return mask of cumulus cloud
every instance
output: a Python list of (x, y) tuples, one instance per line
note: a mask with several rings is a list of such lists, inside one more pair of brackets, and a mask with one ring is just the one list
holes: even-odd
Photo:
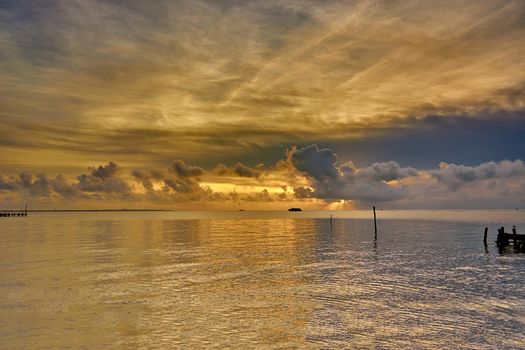
[(310, 186), (298, 186), (293, 188), (296, 198), (316, 198), (330, 200), (344, 199), (364, 203), (403, 201), (409, 202), (417, 200), (430, 202), (440, 198), (456, 205), (463, 200), (467, 203), (469, 199), (478, 197), (483, 193), (484, 198), (493, 198), (501, 204), (500, 196), (510, 196), (520, 188), (520, 183), (525, 183), (525, 166), (522, 160), (494, 162), (488, 162), (475, 166), (458, 165), (441, 162), (438, 169), (420, 170), (410, 167), (403, 167), (394, 161), (384, 162), (377, 162), (365, 167), (358, 168), (350, 161), (339, 164), (337, 155), (331, 149), (319, 149), (315, 144), (299, 149), (293, 146), (288, 152), (288, 164), (310, 179)]
[(131, 174), (134, 180), (142, 184), (145, 190), (150, 193), (154, 190), (153, 185), (154, 181), (162, 181), (166, 177), (162, 171), (155, 169), (146, 171), (138, 169), (136, 169), (131, 172)]
[[(375, 163), (368, 167), (357, 169), (351, 173), (353, 177), (354, 176), (372, 181), (380, 182), (382, 181), (387, 182), (401, 179), (412, 176), (417, 176), (418, 172), (416, 169), (408, 167), (402, 168), (398, 163), (391, 161), (387, 162), (381, 162)], [(345, 172), (350, 167), (347, 165), (342, 165), (342, 171)]]
[(170, 171), (171, 169), (177, 176), (182, 177), (196, 177), (201, 175), (205, 172), (202, 168), (186, 164), (184, 161), (180, 160), (176, 160), (172, 163)]
[[(523, 160), (491, 162), (471, 166), (441, 162), (437, 169), (418, 169), (402, 166), (395, 161), (378, 162), (362, 167), (357, 166), (350, 160), (342, 162), (333, 150), (314, 145), (303, 147), (292, 147), (286, 151), (286, 157), (266, 171), (261, 166), (250, 168), (239, 162), (230, 167), (220, 164), (208, 171), (180, 160), (175, 161), (165, 168), (127, 170), (112, 162), (95, 167), (88, 168), (89, 172), (73, 177), (61, 175), (54, 176), (24, 172), (17, 175), (0, 176), (0, 201), (10, 201), (17, 196), (24, 199), (41, 199), (47, 203), (57, 201), (110, 200), (148, 202), (163, 204), (199, 202), (206, 203), (226, 203), (235, 204), (245, 202), (264, 204), (269, 202), (306, 201), (318, 203), (350, 199), (356, 206), (389, 202), (391, 206), (408, 208), (439, 207), (439, 202), (452, 207), (471, 206), (480, 207), (483, 202), (487, 208), (496, 203), (498, 207), (521, 206), (525, 197), (525, 165)], [(218, 175), (226, 177), (215, 184)], [(258, 178), (256, 182), (240, 178)]]
[(311, 198), (314, 192), (313, 188), (302, 186), (299, 187), (294, 187), (293, 190), (296, 197), (301, 199), (306, 198)]
[(198, 182), (194, 180), (187, 178), (183, 178), (169, 177), (163, 180), (166, 186), (179, 193), (193, 193), (198, 192), (201, 188)]
[(57, 175), (51, 182), (51, 187), (52, 191), (58, 194), (62, 197), (66, 199), (71, 200), (76, 198), (80, 196), (79, 189), (74, 185), (69, 182), (65, 176), (61, 175)]
[[(131, 200), (140, 201), (149, 200), (166, 202), (171, 201), (177, 202), (203, 200), (216, 200), (212, 190), (200, 186), (200, 175), (204, 174), (204, 170), (177, 160), (166, 169), (150, 169), (146, 170), (134, 169), (128, 173), (124, 171), (114, 161), (97, 167), (88, 167), (89, 173), (81, 174), (70, 180), (61, 174), (51, 178), (43, 174), (33, 175), (29, 173), (22, 173), (16, 176), (6, 177), (0, 177), (0, 191), (9, 192), (15, 192), (24, 197), (30, 196), (36, 198), (48, 197), (49, 201), (55, 200)], [(138, 190), (135, 184), (142, 184), (142, 190)]]
[(78, 186), (82, 191), (89, 192), (103, 192), (125, 194), (130, 193), (130, 188), (126, 181), (116, 176), (119, 169), (116, 163), (110, 161), (108, 164), (99, 166), (98, 168), (90, 168), (91, 172), (90, 174), (82, 174), (77, 177), (78, 182)]
[[(205, 191), (200, 185), (200, 177), (205, 173), (204, 169), (188, 164), (181, 160), (175, 160), (166, 171), (157, 169), (145, 170), (134, 169), (131, 174), (134, 180), (142, 184), (148, 195), (158, 198), (170, 193), (170, 191), (181, 194), (193, 194)], [(162, 190), (155, 190), (154, 183), (158, 183)]]
[(441, 182), (447, 185), (450, 189), (455, 190), (467, 184), (482, 180), (499, 179), (504, 179), (525, 175), (525, 166), (522, 160), (516, 160), (514, 161), (487, 162), (475, 167), (462, 165), (450, 164), (443, 162), (439, 163), (439, 170), (434, 170), (430, 172), (432, 176)]
[(33, 196), (41, 196), (46, 197), (50, 195), (50, 186), (51, 186), (49, 178), (45, 175), (39, 174), (34, 177), (30, 174), (24, 173), (19, 176), (22, 187), (29, 190)]
[(3, 178), (5, 177), (0, 177), (0, 190), (13, 190), (17, 188), (17, 185), (11, 179)]
[(328, 180), (333, 180), (337, 178), (339, 174), (336, 165), (338, 159), (336, 154), (330, 149), (319, 149), (315, 143), (311, 145), (300, 149), (293, 147), (287, 151), (287, 156), (290, 163), (297, 169), (307, 174), (315, 179), (316, 181), (321, 182)]
[(114, 176), (118, 170), (118, 167), (116, 163), (110, 161), (108, 164), (93, 168), (90, 168), (91, 172), (91, 176), (101, 179), (104, 179), (109, 178)]
[(320, 149), (314, 144), (303, 148), (292, 147), (287, 153), (288, 162), (299, 171), (303, 173), (311, 179), (313, 187), (295, 187), (294, 192), (300, 198), (318, 198), (332, 200), (342, 199), (366, 202), (381, 202), (397, 200), (406, 196), (408, 192), (404, 185), (388, 183), (397, 180), (418, 175), (418, 170), (411, 168), (402, 168), (394, 161), (379, 163), (375, 163), (368, 167), (358, 168), (350, 161), (340, 165), (338, 163), (338, 157), (332, 149)]
[(57, 196), (66, 199), (77, 197), (78, 191), (78, 187), (70, 183), (65, 177), (61, 175), (51, 178), (43, 174), (34, 175), (27, 173), (22, 173), (16, 176), (8, 178), (2, 177), (0, 179), (0, 190), (17, 191), (28, 194), (33, 197), (48, 197)]
[(251, 178), (259, 178), (262, 174), (262, 170), (261, 172), (262, 164), (256, 168), (252, 168), (245, 165), (239, 162), (234, 165), (235, 166), (229, 167), (221, 163), (220, 163), (213, 169), (213, 173), (222, 176), (229, 175)]
[(265, 189), (260, 192), (257, 192), (249, 195), (244, 198), (245, 201), (252, 202), (272, 202), (276, 200), (276, 198), (270, 194), (268, 190)]

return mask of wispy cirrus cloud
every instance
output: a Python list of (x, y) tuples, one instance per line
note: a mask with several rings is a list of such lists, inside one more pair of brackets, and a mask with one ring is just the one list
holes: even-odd
[[(474, 125), (482, 114), (498, 119), (499, 111), (510, 112), (523, 110), (525, 7), (520, 1), (450, 2), (433, 3), (414, 1), (273, 1), (257, 2), (213, 1), (115, 1), (51, 1), (38, 5), (31, 1), (0, 1), (0, 106), (0, 120), (4, 126), (0, 147), (30, 165), (43, 160), (53, 168), (66, 157), (68, 163), (77, 159), (80, 166), (97, 159), (120, 159), (145, 166), (162, 164), (175, 156), (198, 163), (215, 150), (220, 150), (209, 162), (235, 163), (263, 151), (275, 161), (282, 147), (291, 143), (330, 142), (376, 137), (379, 132), (431, 116), (451, 117), (468, 115)], [(4, 160), (4, 167), (21, 168), (21, 161)]]

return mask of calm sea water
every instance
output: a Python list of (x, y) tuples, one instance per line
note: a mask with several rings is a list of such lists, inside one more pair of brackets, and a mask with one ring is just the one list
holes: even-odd
[[(378, 240), (374, 242), (371, 212), (351, 212), (335, 212), (332, 228), (328, 219), (330, 212), (221, 212), (217, 213), (189, 212), (35, 213), (26, 218), (0, 218), (0, 349), (49, 349), (70, 348), (87, 349), (136, 348), (153, 349), (246, 348), (355, 349), (525, 349), (525, 254), (499, 254), (494, 245), (496, 227), (516, 225), (519, 233), (525, 233), (525, 211), (378, 211)], [(485, 251), (482, 240), (484, 226), (490, 227), (489, 248)]]

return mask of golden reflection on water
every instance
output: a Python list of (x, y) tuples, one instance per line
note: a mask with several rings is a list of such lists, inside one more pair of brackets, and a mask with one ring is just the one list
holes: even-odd
[(457, 347), (480, 348), (495, 346), (513, 348), (525, 343), (525, 295), (522, 286), (525, 269), (524, 256), (500, 256), (495, 252), (485, 253), (480, 244), (472, 243), (481, 237), (479, 224), (436, 221), (386, 220), (380, 222), (379, 240), (374, 248), (369, 219), (334, 220), (332, 229), (326, 219), (259, 218), (245, 219), (220, 218), (177, 220), (152, 216), (130, 217), (77, 213), (62, 217), (52, 214), (3, 221), (1, 266), (0, 349), (47, 348), (284, 348), (415, 348)]

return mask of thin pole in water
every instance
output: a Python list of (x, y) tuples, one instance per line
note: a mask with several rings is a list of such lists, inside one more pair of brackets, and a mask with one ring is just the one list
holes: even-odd
[(377, 230), (376, 215), (376, 209), (374, 205), (373, 208), (374, 222), (375, 236), (375, 240), (377, 240)]
[(515, 227), (514, 224), (512, 229), (513, 241), (513, 246), (515, 250), (520, 249), (518, 248), (517, 237), (517, 232)]
[(332, 213), (330, 216), (330, 226), (332, 229)]
[(487, 239), (488, 231), (488, 227), (485, 227), (484, 232), (484, 237), (483, 242), (485, 247), (487, 247)]

